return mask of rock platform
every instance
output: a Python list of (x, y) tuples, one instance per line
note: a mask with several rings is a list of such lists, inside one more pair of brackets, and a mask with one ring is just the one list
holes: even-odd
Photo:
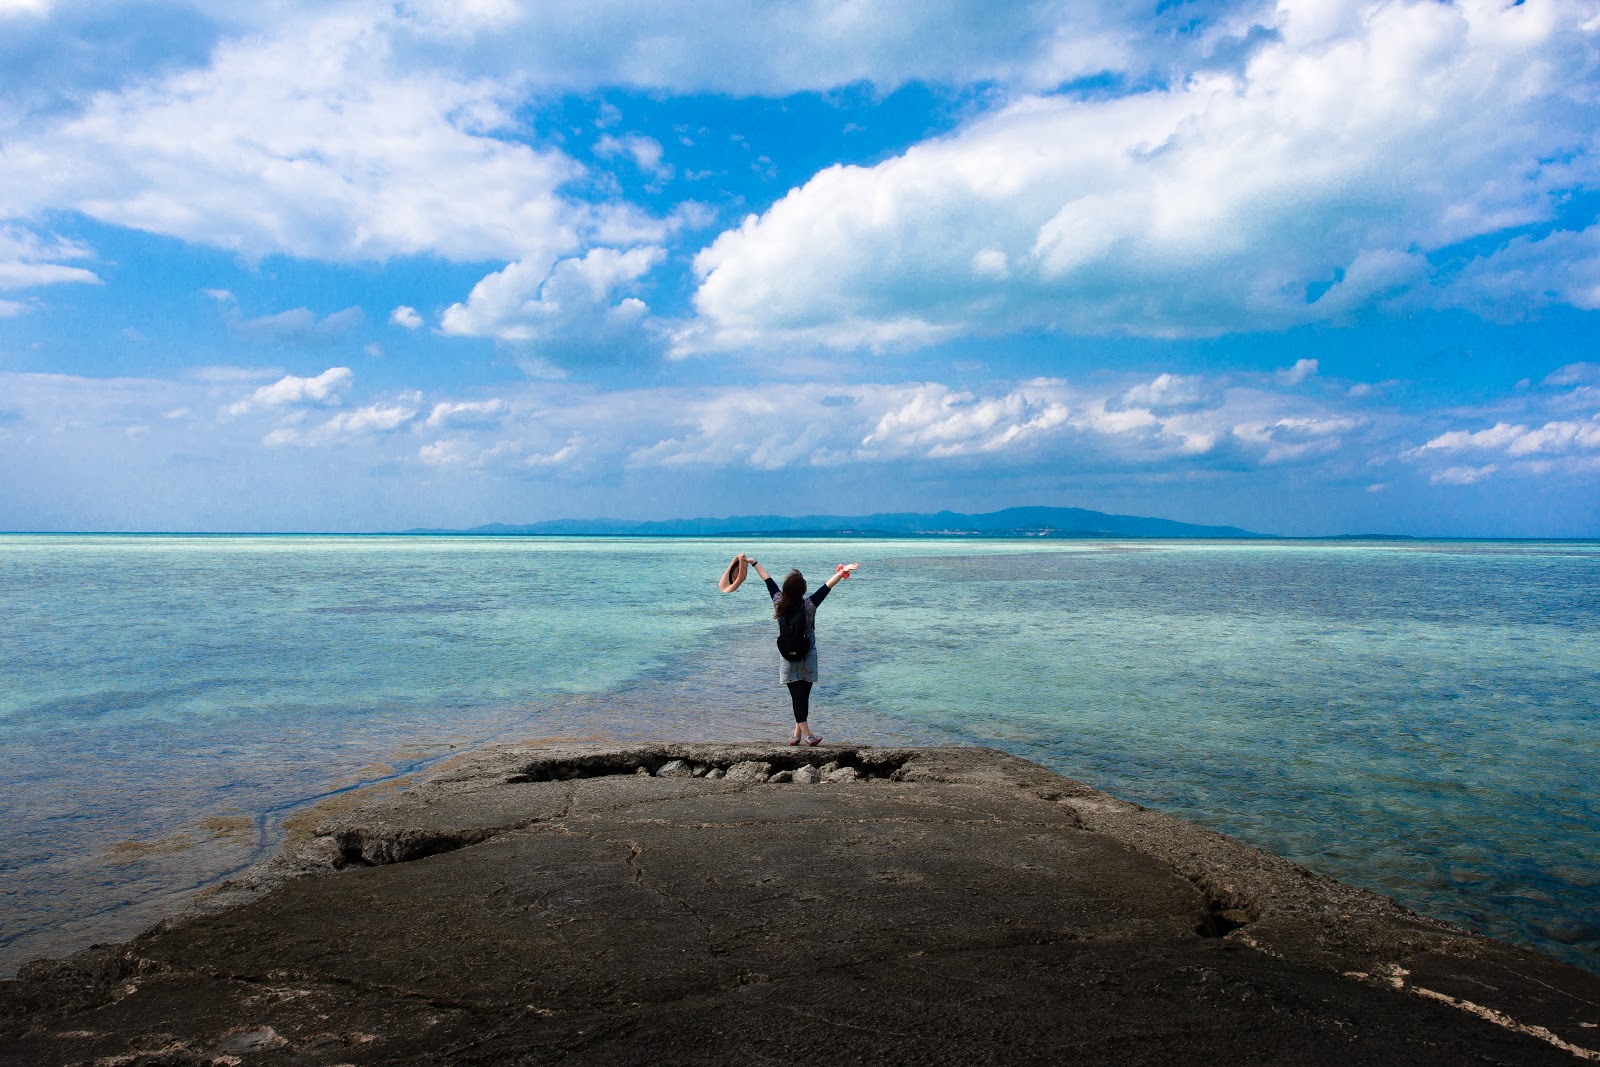
[(0, 1065), (480, 1064), (839, 1064), (1569, 1064), (1600, 1059), (1600, 979), (1542, 956), (1423, 919), (1387, 899), (991, 750), (660, 744), (625, 747), (511, 746), (477, 752), (402, 795), (329, 818), (310, 839), (132, 941), (28, 966), (0, 988)]

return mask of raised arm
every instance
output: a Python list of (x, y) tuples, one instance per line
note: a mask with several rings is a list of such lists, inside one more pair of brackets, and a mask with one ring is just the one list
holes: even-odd
[(741, 553), (741, 557), (756, 573), (764, 582), (771, 580), (769, 575), (757, 560), (745, 554)]
[(825, 586), (830, 589), (843, 580), (860, 567), (859, 563), (845, 564), (842, 569), (837, 570), (825, 583)]

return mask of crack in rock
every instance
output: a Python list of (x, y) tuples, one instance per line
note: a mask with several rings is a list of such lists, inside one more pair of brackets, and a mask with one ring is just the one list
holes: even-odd
[(622, 842), (630, 851), (625, 861), (633, 873), (635, 885), (655, 893), (663, 899), (680, 907), (695, 919), (712, 951), (713, 957), (717, 956), (714, 932), (694, 907), (686, 900), (673, 894), (646, 880), (645, 871), (638, 861), (644, 850), (638, 843), (630, 840)]

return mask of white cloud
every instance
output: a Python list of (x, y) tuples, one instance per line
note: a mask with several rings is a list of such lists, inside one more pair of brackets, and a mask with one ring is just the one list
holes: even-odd
[(1500, 422), (1491, 427), (1477, 431), (1455, 430), (1436, 436), (1417, 448), (1404, 452), (1406, 458), (1421, 458), (1430, 452), (1453, 452), (1478, 451), (1501, 452), (1509, 457), (1521, 457), (1536, 454), (1563, 454), (1577, 451), (1600, 450), (1600, 414), (1584, 422), (1566, 421), (1550, 421), (1539, 427), (1531, 428), (1525, 425)]
[[(1067, 424), (1070, 408), (1041, 394), (1019, 389), (999, 397), (981, 398), (969, 392), (955, 391), (941, 385), (923, 386), (895, 408), (884, 413), (871, 432), (861, 440), (862, 452), (868, 455), (901, 455), (914, 452), (934, 458), (1001, 451)], [(1042, 381), (1036, 384), (1047, 387), (1057, 383)]]
[(305, 404), (335, 405), (342, 402), (343, 394), (353, 382), (353, 372), (347, 367), (333, 367), (313, 377), (287, 375), (269, 385), (262, 386), (249, 396), (226, 407), (223, 411), (224, 416), (235, 417), (253, 410), (268, 409)]
[[(1374, 472), (1397, 456), (1400, 440), (1436, 439), (1443, 411), (1408, 414), (1380, 404), (1367, 411), (1334, 390), (1307, 395), (1255, 374), (1243, 385), (1201, 376), (1190, 392), (1212, 398), (1207, 407), (1136, 407), (1125, 398), (1171, 399), (1171, 385), (1101, 373), (1085, 383), (1036, 378), (962, 387), (938, 382), (720, 383), (607, 391), (579, 382), (520, 382), (494, 398), (388, 396), (335, 410), (316, 407), (319, 388), (290, 382), (272, 392), (260, 418), (216, 420), (207, 416), (239, 396), (253, 372), (220, 367), (214, 375), (170, 381), (0, 373), (0, 510), (15, 528), (278, 528), (433, 525), (434, 490), (471, 493), (476, 513), (497, 517), (556, 501), (557, 513), (594, 514), (596, 499), (622, 504), (645, 492), (655, 513), (714, 487), (766, 483), (717, 476), (719, 471), (778, 471), (784, 484), (831, 500), (851, 484), (869, 495), (899, 484), (952, 493), (975, 478), (1008, 494), (1028, 485), (1071, 496), (1086, 485), (1205, 486), (1205, 500), (1279, 494), (1309, 480), (1333, 496), (1373, 498), (1392, 485), (1408, 511), (1475, 481), (1490, 485), (1509, 513), (1540, 492), (1586, 502), (1600, 476), (1600, 448), (1578, 446), (1585, 418), (1500, 420), (1520, 431), (1500, 434), (1498, 450), (1428, 450), (1409, 479)], [(368, 500), (409, 498), (404, 521), (371, 518)], [(341, 461), (308, 461), (303, 448), (342, 449)], [(345, 519), (297, 519), (308, 502)], [(1575, 535), (1592, 530), (1592, 510), (1572, 527)], [(594, 485), (616, 485), (616, 495), (595, 498)], [(1514, 457), (1506, 449), (1525, 436), (1527, 451)], [(1294, 456), (1273, 450), (1312, 444)], [(1489, 418), (1464, 433), (1494, 427)]]
[(711, 5), (695, 0), (661, 0), (643, 5), (620, 0), (543, 0), (520, 3), (478, 0), (468, 9), (450, 0), (410, 0), (400, 8), (411, 30), (449, 43), (470, 41), (476, 61), (491, 68), (522, 73), (536, 84), (581, 90), (610, 85), (679, 91), (778, 96), (868, 82), (886, 90), (911, 81), (963, 84), (992, 81), (1029, 89), (1049, 88), (1071, 79), (1111, 70), (1143, 75), (1166, 66), (1175, 54), (1190, 57), (1221, 47), (1228, 34), (1245, 32), (1233, 8), (1220, 16), (1192, 3), (1154, 15), (1146, 8), (1078, 0), (996, 5), (975, 0), (730, 0)]
[(439, 402), (434, 405), (425, 423), (431, 429), (450, 427), (487, 427), (497, 425), (510, 410), (510, 405), (503, 399), (496, 398), (483, 401)]
[(1136, 384), (1117, 397), (1111, 406), (1114, 410), (1141, 408), (1155, 412), (1168, 413), (1197, 410), (1216, 406), (1221, 402), (1220, 383), (1195, 375), (1178, 375), (1163, 373), (1150, 381)]
[(1471, 485), (1497, 472), (1500, 468), (1495, 463), (1481, 466), (1452, 466), (1436, 472), (1429, 477), (1434, 484), (1451, 485)]
[(1497, 423), (1493, 427), (1474, 432), (1457, 430), (1445, 433), (1431, 439), (1406, 455), (1411, 456), (1430, 450), (1455, 451), (1470, 449), (1503, 449), (1527, 431), (1525, 426)]
[(630, 295), (617, 300), (617, 293), (640, 278), (664, 257), (664, 250), (653, 245), (624, 250), (594, 248), (584, 255), (554, 263), (533, 259), (517, 261), (477, 282), (465, 303), (452, 304), (441, 317), (441, 333), (460, 336), (491, 336), (501, 340), (532, 345), (547, 351), (550, 358), (585, 357), (635, 336), (649, 311), (644, 302)]
[(1287, 386), (1293, 386), (1301, 384), (1318, 373), (1319, 367), (1319, 360), (1302, 358), (1296, 361), (1294, 365), (1280, 372), (1275, 376), (1278, 382)]
[[(99, 283), (100, 279), (95, 273), (84, 268), (67, 265), (60, 261), (89, 258), (92, 254), (86, 245), (53, 235), (45, 237), (17, 226), (0, 225), (0, 291), (25, 289), (39, 286), (66, 283)], [(25, 306), (13, 303), (13, 307), (22, 310)]]
[(358, 439), (392, 432), (407, 426), (416, 419), (418, 413), (414, 397), (393, 405), (378, 403), (338, 414), (317, 426), (306, 429), (293, 426), (280, 427), (268, 433), (263, 440), (264, 445), (273, 447), (289, 445), (312, 447), (348, 442)]
[(418, 449), (418, 458), (427, 465), (437, 467), (444, 467), (469, 463), (480, 451), (470, 442), (463, 440), (452, 440), (442, 439), (422, 446)]
[(0, 18), (25, 16), (40, 17), (48, 14), (53, 6), (53, 0), (0, 0)]
[(332, 432), (342, 435), (356, 435), (394, 430), (416, 417), (416, 407), (375, 404), (334, 416), (326, 425)]
[[(1449, 429), (1431, 436), (1422, 444), (1399, 451), (1400, 458), (1416, 464), (1435, 484), (1470, 485), (1498, 473), (1502, 479), (1565, 476), (1586, 480), (1600, 470), (1600, 387), (1589, 382), (1600, 382), (1600, 365), (1575, 361), (1547, 374), (1537, 388), (1530, 382), (1517, 383), (1517, 396), (1490, 409), (1495, 420), (1490, 424)], [(1454, 412), (1454, 421), (1461, 421), (1468, 413)]]
[(469, 36), (483, 32), (500, 32), (520, 17), (519, 4), (512, 0), (409, 0), (401, 7), (415, 26), (450, 36)]
[(491, 336), (503, 329), (513, 330), (526, 305), (537, 302), (538, 293), (554, 264), (554, 258), (546, 256), (518, 260), (486, 276), (474, 285), (466, 302), (450, 305), (441, 318), (441, 333), (462, 336)]
[(1262, 449), (1262, 462), (1269, 464), (1331, 454), (1343, 444), (1341, 435), (1362, 427), (1363, 420), (1353, 417), (1317, 417), (1291, 416), (1268, 422), (1252, 422), (1237, 424), (1232, 431), (1236, 438)]
[[(1371, 419), (1309, 398), (1165, 374), (1152, 381), (1089, 387), (1058, 379), (1035, 379), (992, 390), (961, 390), (939, 383), (827, 386), (820, 384), (784, 386), (781, 391), (741, 386), (681, 395), (663, 410), (613, 415), (614, 422), (642, 427), (676, 427), (632, 449), (628, 459), (633, 466), (750, 466), (759, 469), (836, 466), (847, 463), (946, 462), (982, 455), (998, 469), (1034, 462), (1068, 463), (1075, 468), (1138, 469), (1166, 465), (1226, 468), (1320, 462), (1353, 447), (1370, 447)], [(1129, 405), (1128, 397), (1175, 400), (1204, 397), (1204, 404), (1170, 403), (1154, 409)]]
[(659, 178), (670, 178), (674, 172), (673, 167), (663, 162), (664, 153), (662, 145), (654, 139), (640, 134), (631, 134), (621, 137), (608, 134), (599, 139), (594, 148), (596, 154), (603, 158), (625, 156), (631, 159), (639, 170)]
[(1575, 451), (1600, 450), (1600, 416), (1583, 423), (1568, 421), (1552, 421), (1539, 428), (1528, 431), (1507, 447), (1508, 455), (1521, 456), (1536, 454), (1554, 454)]
[(390, 324), (396, 325), (408, 330), (416, 330), (421, 328), (424, 324), (422, 317), (415, 308), (405, 305), (398, 305), (391, 313), (388, 320)]
[(1517, 320), (1542, 307), (1561, 304), (1588, 310), (1600, 310), (1600, 224), (1578, 231), (1560, 230), (1538, 238), (1518, 235), (1502, 248), (1467, 265), (1444, 301), (1468, 307), (1480, 308), (1500, 319)]
[(1600, 180), (1591, 132), (1600, 124), (1600, 100), (1590, 90), (1600, 57), (1600, 23), (1590, 0), (1547, 0), (1519, 5), (1398, 0), (1380, 5), (1283, 0), (1275, 15), (1277, 37), (1255, 50), (1240, 73), (1203, 73), (1164, 88), (1104, 99), (1027, 97), (873, 167), (828, 167), (767, 210), (721, 235), (696, 258), (698, 325), (679, 336), (680, 352), (808, 343), (843, 348), (925, 343), (955, 334), (1026, 328), (1181, 337), (1345, 319), (1365, 309), (1419, 300), (1476, 306), (1491, 274), (1516, 291), (1564, 277), (1548, 300), (1590, 307), (1589, 285), (1600, 284), (1592, 232), (1538, 239), (1538, 277), (1518, 280), (1490, 259), (1455, 276), (1454, 255), (1430, 267), (1428, 254), (1550, 223), (1570, 193)]
[(353, 306), (324, 316), (319, 316), (308, 308), (301, 307), (270, 315), (248, 319), (238, 316), (236, 308), (229, 318), (229, 328), (240, 336), (259, 343), (312, 345), (329, 343), (346, 337), (360, 325), (365, 316), (359, 307)]
[(1005, 253), (997, 249), (981, 249), (972, 255), (972, 268), (975, 274), (996, 279), (1004, 279), (1009, 273), (1009, 262)]
[(718, 211), (714, 206), (689, 199), (676, 205), (668, 219), (668, 226), (674, 231), (694, 231), (708, 228), (718, 219)]
[(1575, 362), (1561, 367), (1544, 378), (1544, 384), (1558, 386), (1600, 384), (1600, 363), (1584, 362)]
[(562, 466), (572, 462), (578, 456), (582, 438), (580, 434), (570, 438), (558, 449), (549, 453), (530, 453), (523, 460), (523, 466), (535, 468), (550, 468)]
[(282, 376), (282, 370), (266, 368), (247, 368), (225, 365), (213, 365), (193, 368), (185, 372), (185, 377), (201, 382), (230, 384), (263, 380)]
[(410, 65), (394, 51), (393, 24), (375, 6), (358, 4), (289, 19), (277, 32), (222, 43), (207, 66), (98, 94), (65, 120), (53, 116), (8, 134), (6, 152), (0, 156), (0, 219), (69, 208), (101, 221), (258, 256), (279, 253), (335, 261), (378, 260), (423, 252), (454, 260), (521, 257), (535, 250), (563, 251), (576, 246), (587, 212), (556, 192), (582, 169), (559, 151), (541, 151), (497, 134), (514, 128), (518, 91), (510, 84)]

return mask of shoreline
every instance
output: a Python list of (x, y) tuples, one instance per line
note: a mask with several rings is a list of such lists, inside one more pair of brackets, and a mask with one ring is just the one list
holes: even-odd
[[(452, 757), (407, 791), (351, 802), (269, 860), (122, 946), (100, 946), (62, 961), (30, 964), (0, 988), (5, 1045), (45, 1063), (127, 1053), (159, 1023), (191, 1049), (228, 1049), (226, 1030), (256, 1025), (235, 1000), (237, 980), (264, 981), (278, 970), (344, 1004), (376, 1012), (372, 1042), (338, 1043), (338, 1062), (429, 1061), (417, 1030), (377, 1003), (403, 987), (411, 998), (502, 986), (548, 997), (547, 1016), (474, 1001), (457, 1023), (507, 1027), (533, 1042), (568, 1041), (579, 1017), (651, 1033), (691, 1000), (713, 1014), (743, 1012), (749, 982), (728, 976), (725, 959), (784, 964), (760, 985), (806, 986), (818, 958), (832, 967), (875, 967), (957, 949), (1001, 983), (1013, 981), (1020, 946), (1031, 945), (1066, 975), (1111, 952), (1176, 977), (1218, 967), (1265, 997), (1316, 988), (1338, 1011), (1374, 1001), (1362, 1024), (1400, 1013), (1409, 1032), (1526, 1062), (1596, 1058), (1600, 979), (1540, 954), (1457, 929), (1218, 833), (1126, 801), (992, 749), (641, 743), (594, 745), (497, 745)], [(351, 913), (358, 930), (325, 927), (355, 891), (412, 915), (436, 915), (435, 927), (394, 924), (400, 914)], [(1338, 1062), (1323, 1026), (1299, 1019), (1275, 1036), (1287, 1049), (1306, 1038), (1314, 1062)], [(285, 1045), (309, 1048), (316, 1022), (286, 1009), (261, 1025)], [(562, 992), (591, 980), (572, 972), (570, 937), (593, 941), (584, 957), (606, 980), (581, 996)], [(659, 997), (627, 959), (662, 951), (653, 974), (682, 995)], [(811, 785), (761, 779), (831, 764), (834, 781)], [(773, 910), (821, 914), (824, 928), (769, 919)], [(491, 902), (538, 888), (530, 913)], [(1146, 995), (1155, 1020), (1188, 1010)], [(836, 867), (829, 877), (795, 877), (796, 863)], [(1219, 1020), (1233, 1010), (1211, 991), (1200, 999)], [(1072, 995), (1087, 1012), (1101, 994), (1081, 989)], [(1237, 1039), (1207, 1028), (1218, 1054)], [(415, 971), (420, 953), (444, 986)], [(618, 1044), (601, 1062), (633, 1062)], [(1109, 1005), (1122, 1026), (1130, 1004)], [(592, 921), (615, 910), (608, 930)]]

